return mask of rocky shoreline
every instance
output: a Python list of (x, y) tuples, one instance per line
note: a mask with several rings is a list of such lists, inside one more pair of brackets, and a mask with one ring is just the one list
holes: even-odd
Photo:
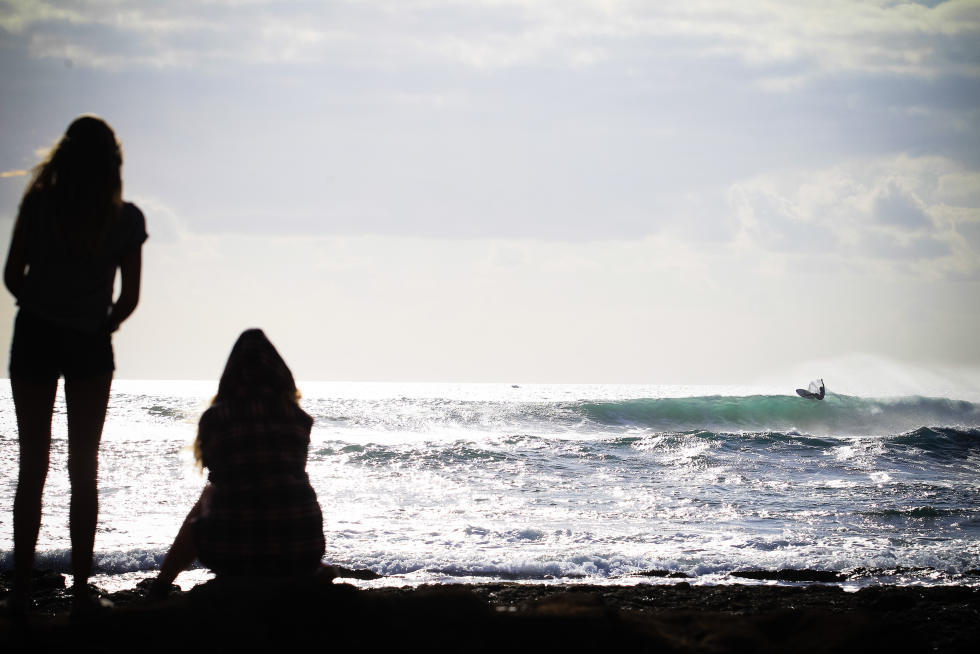
[[(359, 590), (351, 585), (322, 579), (304, 584), (273, 584), (257, 581), (209, 582), (155, 604), (145, 601), (146, 583), (134, 589), (103, 595), (114, 602), (115, 609), (84, 621), (72, 621), (68, 615), (69, 602), (62, 574), (47, 572), (36, 575), (35, 610), (25, 623), (0, 618), (0, 633), (5, 651), (47, 652), (82, 646), (95, 652), (280, 651), (308, 648), (375, 650), (420, 648), (430, 652), (817, 652), (975, 652), (980, 644), (980, 589), (961, 586), (908, 587), (874, 586), (850, 593), (831, 583), (790, 586), (748, 585), (694, 586), (686, 582), (613, 586), (496, 583)], [(7, 576), (3, 575), (0, 597), (7, 593)]]

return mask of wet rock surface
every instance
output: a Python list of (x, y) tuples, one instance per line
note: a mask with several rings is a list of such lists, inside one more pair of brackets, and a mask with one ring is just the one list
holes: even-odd
[[(80, 622), (69, 619), (70, 600), (61, 574), (37, 573), (33, 610), (25, 623), (0, 617), (0, 636), (4, 651), (46, 652), (81, 646), (97, 652), (280, 651), (310, 647), (409, 650), (419, 647), (431, 652), (582, 652), (605, 651), (644, 652), (975, 652), (980, 644), (980, 590), (961, 586), (919, 587), (876, 586), (849, 593), (834, 585), (767, 586), (759, 585), (693, 586), (686, 582), (611, 586), (504, 583), (360, 590), (337, 579), (332, 583), (324, 579), (298, 585), (239, 580), (233, 583), (210, 582), (155, 603), (147, 602), (148, 581), (131, 590), (101, 595), (115, 602), (115, 609)], [(7, 576), (2, 576), (1, 598), (7, 591)]]

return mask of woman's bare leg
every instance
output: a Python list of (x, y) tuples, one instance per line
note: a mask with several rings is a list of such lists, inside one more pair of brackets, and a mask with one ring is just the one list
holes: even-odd
[(18, 482), (14, 503), (13, 521), (14, 529), (14, 568), (13, 601), (26, 603), (29, 597), (36, 545), (41, 521), (43, 492), (49, 461), (53, 407), (58, 385), (58, 379), (47, 382), (33, 382), (12, 378), (11, 385), (18, 427), (19, 451), (19, 465)]
[(87, 583), (93, 567), (93, 554), (98, 512), (98, 451), (108, 405), (112, 377), (110, 373), (103, 376), (81, 380), (66, 380), (65, 389), (68, 423), (68, 438), (69, 442), (68, 469), (71, 486), (70, 531), (72, 550), (73, 592), (76, 597), (87, 594)]
[(181, 571), (188, 569), (197, 557), (197, 552), (193, 537), (193, 526), (194, 519), (206, 512), (209, 505), (212, 491), (211, 484), (206, 484), (198, 500), (188, 513), (163, 561), (160, 571), (150, 587), (149, 593), (150, 599), (160, 599), (166, 597), (172, 584)]

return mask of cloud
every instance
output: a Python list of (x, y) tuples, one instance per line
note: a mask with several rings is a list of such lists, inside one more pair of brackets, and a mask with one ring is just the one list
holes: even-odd
[(846, 258), (852, 261), (888, 263), (923, 272), (915, 265), (927, 266), (930, 274), (980, 276), (980, 264), (974, 239), (980, 214), (977, 192), (980, 188), (980, 171), (965, 170), (962, 165), (941, 157), (900, 156), (847, 162), (824, 169), (765, 175), (733, 185), (730, 192), (730, 206), (740, 222), (739, 238), (742, 245), (772, 252), (788, 252)]
[(927, 228), (931, 223), (919, 201), (893, 181), (888, 181), (883, 188), (878, 189), (873, 202), (872, 213), (875, 219), (881, 223), (898, 226), (907, 229)]
[[(980, 34), (980, 6), (974, 0), (953, 0), (931, 7), (906, 2), (834, 0), (819, 3), (760, 0), (732, 3), (703, 0), (672, 2), (629, 2), (545, 0), (530, 3), (516, 0), (487, 0), (462, 3), (449, 0), (379, 0), (372, 2), (333, 2), (328, 4), (218, 1), (201, 3), (184, 0), (155, 3), (87, 0), (83, 2), (7, 1), (8, 10), (0, 20), (0, 30), (26, 38), (35, 57), (75, 60), (78, 65), (105, 68), (159, 67), (206, 68), (214, 62), (271, 65), (324, 63), (362, 68), (402, 69), (425, 62), (482, 70), (496, 70), (532, 66), (578, 68), (612, 63), (632, 67), (662, 56), (731, 59), (764, 71), (759, 81), (775, 91), (815, 76), (851, 72), (928, 77), (946, 73), (980, 77), (980, 65), (973, 45)], [(789, 75), (768, 69), (792, 64), (796, 71)]]
[(918, 260), (937, 260), (953, 254), (953, 247), (948, 240), (949, 235), (918, 234), (904, 237), (893, 232), (883, 231), (874, 232), (870, 231), (863, 235), (864, 239), (858, 246), (863, 255), (881, 259), (893, 259), (901, 261)]
[[(118, 113), (110, 118), (127, 146), (126, 182), (142, 180), (146, 197), (161, 198), (186, 229), (200, 233), (390, 234), (469, 237), (628, 238), (667, 233), (694, 243), (747, 242), (773, 252), (871, 251), (869, 236), (883, 234), (876, 259), (904, 247), (920, 256), (939, 256), (928, 235), (966, 247), (951, 208), (978, 208), (976, 110), (979, 100), (972, 78), (980, 3), (953, 1), (930, 7), (889, 1), (797, 3), (756, 0), (744, 3), (469, 0), (305, 3), (91, 0), (84, 2), (10, 2), (0, 14), (0, 43), (22, 50), (9, 60), (10, 80), (39, 70), (69, 82), (46, 84), (50, 97), (11, 95), (9, 135), (0, 135), (4, 152), (25, 150), (12, 136), (36, 132), (42, 120), (59, 127), (84, 86), (84, 101)], [(26, 50), (38, 57), (74, 60), (71, 72), (24, 60)], [(857, 161), (892, 162), (872, 178), (853, 168)], [(895, 152), (916, 152), (916, 165), (905, 171)], [(940, 175), (926, 161), (942, 161)]]
[(26, 170), (11, 170), (7, 171), (0, 172), (0, 178), (8, 178), (25, 176), (30, 174), (30, 171)]
[(975, 255), (980, 259), (980, 220), (970, 221), (972, 222), (963, 221), (957, 225), (957, 230), (963, 237)]

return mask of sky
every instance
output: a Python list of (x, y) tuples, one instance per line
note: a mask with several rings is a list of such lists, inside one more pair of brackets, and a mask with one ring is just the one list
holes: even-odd
[[(115, 337), (117, 378), (216, 379), (240, 330), (261, 326), (301, 380), (731, 384), (768, 380), (794, 388), (822, 375), (831, 389), (923, 381), (980, 389), (980, 1), (846, 1), (384, 0), (297, 2), (252, 0), (86, 1), (0, 0), (0, 244), (5, 251), (29, 170), (78, 114), (94, 112), (112, 124), (124, 148), (124, 195), (143, 209), (148, 225), (141, 304)], [(8, 341), (16, 306), (8, 293), (0, 299), (0, 341)]]

